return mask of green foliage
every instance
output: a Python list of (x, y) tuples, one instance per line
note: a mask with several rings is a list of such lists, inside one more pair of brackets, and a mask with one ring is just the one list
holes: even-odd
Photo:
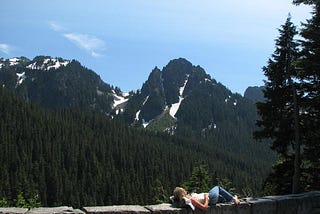
[(24, 200), (23, 194), (24, 193), (20, 192), (17, 197), (17, 201), (15, 206), (18, 207), (24, 208), (28, 208), (28, 205), (25, 199)]
[(38, 194), (36, 194), (32, 197), (31, 198), (25, 199), (23, 192), (19, 192), (16, 198), (12, 201), (11, 201), (4, 197), (0, 200), (0, 207), (8, 207), (13, 206), (23, 208), (33, 208), (40, 207), (41, 205), (40, 199)]
[[(265, 83), (264, 95), (267, 101), (257, 103), (258, 112), (261, 116), (261, 119), (257, 121), (257, 125), (262, 128), (253, 135), (258, 139), (272, 139), (272, 148), (286, 160), (293, 155), (294, 148), (293, 147), (295, 140), (294, 138), (295, 128), (292, 124), (294, 124), (294, 100), (292, 94), (292, 79), (295, 79), (296, 70), (294, 66), (294, 63), (297, 58), (297, 43), (294, 39), (294, 37), (297, 33), (296, 28), (291, 21), (291, 17), (288, 17), (286, 22), (279, 31), (280, 35), (276, 42), (276, 49), (270, 60), (269, 58), (268, 66), (263, 68), (264, 73), (268, 79)], [(273, 167), (275, 173), (270, 175), (269, 181), (274, 181), (282, 187), (287, 186), (287, 181), (292, 179), (292, 174), (285, 173), (277, 170), (282, 167), (279, 163)], [(278, 190), (277, 194), (289, 193), (287, 189), (281, 188), (274, 188)], [(292, 169), (293, 165), (286, 170)], [(275, 179), (276, 176), (279, 179)]]
[[(298, 43), (293, 39), (297, 32), (295, 27), (291, 22), (289, 18), (279, 31), (280, 35), (276, 42), (276, 49), (268, 63), (268, 66), (263, 68), (263, 70), (268, 79), (265, 84), (264, 95), (266, 99), (266, 103), (257, 103), (258, 111), (262, 118), (256, 122), (262, 129), (255, 133), (255, 138), (262, 139), (268, 138), (272, 140), (272, 149), (278, 153), (278, 161), (273, 167), (273, 171), (267, 179), (264, 185), (265, 192), (273, 194), (285, 194), (300, 191), (307, 191), (319, 189), (320, 169), (318, 155), (320, 151), (320, 133), (319, 129), (320, 101), (319, 75), (320, 41), (319, 35), (320, 29), (320, 5), (315, 1), (294, 1), (297, 3), (315, 4), (312, 18), (306, 23), (301, 31), (302, 40)], [(296, 148), (301, 144), (302, 151)], [(301, 49), (298, 54), (298, 45)]]
[(0, 207), (9, 207), (9, 203), (7, 199), (3, 197), (4, 198), (0, 199)]
[(167, 127), (171, 127), (174, 128), (176, 123), (176, 120), (173, 118), (171, 116), (168, 111), (165, 111), (165, 112), (152, 121), (147, 127), (147, 131), (148, 130), (156, 132), (158, 131), (163, 132), (169, 132), (170, 134), (171, 129)]
[(152, 191), (154, 195), (153, 197), (153, 201), (157, 204), (163, 203), (167, 203), (168, 201), (169, 195), (159, 179), (156, 179), (153, 185)]
[(211, 182), (212, 179), (209, 176), (208, 170), (207, 166), (201, 165), (193, 168), (193, 169), (190, 180), (184, 183), (183, 186), (187, 189), (193, 192), (199, 192), (197, 193), (204, 192), (208, 192), (211, 186), (208, 185), (212, 185)]
[(320, 30), (320, 5), (318, 0), (313, 9), (313, 15), (311, 19), (307, 20), (307, 23), (303, 24), (303, 27), (301, 31), (301, 35), (303, 39), (301, 42), (301, 56), (297, 63), (298, 68), (299, 66), (298, 77), (300, 80), (301, 93), (304, 95), (301, 104), (301, 109), (303, 109), (303, 114), (301, 114), (301, 127), (303, 135), (302, 140), (303, 144), (302, 165), (303, 184), (306, 190), (316, 190), (320, 188), (319, 178), (320, 180), (320, 165), (319, 161), (320, 145), (320, 104), (320, 74), (319, 70), (320, 66), (320, 36), (319, 38)]
[(252, 188), (248, 187), (244, 187), (241, 191), (241, 193), (239, 194), (230, 192), (232, 193), (230, 194), (236, 195), (240, 198), (245, 198), (252, 197), (254, 196), (254, 192)]
[[(49, 206), (70, 205), (77, 207), (84, 205), (136, 204), (156, 203), (154, 200), (162, 200), (163, 197), (154, 198), (153, 184), (157, 184), (156, 179), (161, 180), (163, 188), (167, 191), (172, 189), (175, 184), (189, 176), (189, 170), (194, 162), (200, 159), (200, 154), (188, 149), (190, 142), (180, 139), (169, 138), (165, 136), (154, 136), (143, 131), (135, 130), (117, 122), (111, 122), (101, 115), (84, 114), (77, 111), (47, 111), (25, 103), (0, 88), (0, 121), (1, 125), (0, 146), (0, 189), (1, 197), (14, 198), (17, 192), (22, 192), (32, 195), (39, 193), (42, 205)], [(24, 200), (24, 195), (20, 194), (18, 201), (19, 206), (23, 206), (27, 203), (32, 203), (38, 200)], [(191, 162), (185, 161), (185, 157), (192, 155)], [(187, 145), (186, 149), (181, 145)]]
[(28, 202), (28, 208), (33, 208), (42, 206), (41, 205), (41, 203), (40, 198), (38, 194), (35, 195), (31, 198), (27, 200)]
[(233, 185), (232, 184), (231, 180), (227, 178), (219, 178), (218, 181), (218, 185), (224, 188), (225, 189), (227, 189), (231, 194), (235, 194), (236, 192), (236, 191)]

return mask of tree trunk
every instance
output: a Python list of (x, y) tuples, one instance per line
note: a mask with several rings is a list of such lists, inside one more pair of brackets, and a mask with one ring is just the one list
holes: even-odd
[(299, 119), (299, 110), (297, 100), (297, 96), (295, 87), (292, 85), (293, 96), (294, 110), (294, 123), (295, 137), (294, 152), (295, 156), (294, 163), (294, 171), (292, 189), (292, 194), (294, 194), (299, 193), (300, 189), (300, 180), (301, 174), (300, 165), (301, 161), (300, 152), (300, 138)]

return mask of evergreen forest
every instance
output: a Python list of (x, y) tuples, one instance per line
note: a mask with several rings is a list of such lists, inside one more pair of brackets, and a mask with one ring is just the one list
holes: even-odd
[[(71, 205), (75, 207), (94, 205), (129, 204), (149, 204), (167, 201), (174, 187), (188, 181), (194, 168), (200, 165), (206, 165), (210, 175), (211, 185), (215, 185), (214, 181), (226, 179), (231, 183), (237, 193), (260, 194), (263, 178), (267, 176), (268, 170), (273, 159), (268, 155), (262, 154), (244, 154), (236, 156), (231, 152), (225, 151), (217, 146), (186, 138), (171, 136), (165, 134), (149, 132), (143, 129), (137, 129), (108, 118), (102, 114), (80, 111), (76, 109), (62, 110), (47, 110), (27, 102), (1, 87), (0, 92), (0, 112), (1, 116), (0, 145), (0, 198), (6, 200), (8, 205), (14, 205), (15, 201), (19, 194), (27, 198), (38, 196), (42, 206)], [(261, 144), (266, 148), (269, 146)]]

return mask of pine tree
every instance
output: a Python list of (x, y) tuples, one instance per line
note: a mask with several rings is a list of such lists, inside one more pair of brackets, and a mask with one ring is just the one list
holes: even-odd
[[(297, 105), (297, 100), (300, 96), (296, 91), (296, 83), (293, 81), (296, 75), (295, 62), (297, 58), (297, 49), (298, 43), (293, 39), (297, 33), (296, 28), (291, 21), (291, 16), (289, 15), (285, 23), (279, 30), (280, 35), (276, 42), (276, 48), (271, 60), (269, 59), (267, 67), (263, 68), (264, 74), (269, 79), (265, 81), (265, 86), (264, 95), (266, 102), (258, 102), (257, 106), (261, 119), (257, 121), (257, 125), (262, 129), (254, 133), (255, 138), (260, 139), (264, 139), (268, 138), (272, 140), (272, 149), (277, 152), (279, 159), (277, 165), (274, 166), (274, 173), (269, 177), (269, 181), (275, 185), (282, 186), (283, 189), (275, 188), (281, 191), (276, 194), (282, 193), (286, 193), (290, 192), (292, 180), (289, 178), (293, 176), (294, 159), (297, 158), (297, 164), (299, 167), (299, 157), (300, 153), (299, 148), (299, 130), (298, 126), (299, 119), (296, 113), (298, 108)], [(298, 189), (300, 177), (299, 169), (295, 173), (295, 188)], [(289, 168), (282, 165), (289, 165)], [(294, 156), (297, 152), (297, 157)], [(297, 151), (294, 150), (296, 147)]]
[(299, 68), (298, 77), (301, 82), (303, 95), (302, 106), (303, 110), (301, 116), (303, 120), (303, 130), (304, 136), (303, 140), (305, 145), (304, 150), (304, 157), (305, 161), (304, 164), (307, 176), (305, 186), (308, 186), (311, 190), (320, 188), (319, 180), (320, 178), (320, 165), (319, 161), (320, 145), (320, 72), (320, 3), (314, 4), (313, 17), (304, 24), (301, 33), (302, 38), (301, 45), (302, 50), (300, 59), (298, 63)]
[(311, 5), (318, 4), (318, 0), (293, 0), (293, 3), (298, 5), (303, 3), (304, 4)]
[(183, 185), (188, 189), (188, 190), (196, 192), (208, 192), (210, 186), (208, 186), (212, 184), (210, 183), (212, 179), (210, 177), (208, 171), (207, 166), (201, 165), (198, 166), (193, 168), (192, 174), (190, 180)]

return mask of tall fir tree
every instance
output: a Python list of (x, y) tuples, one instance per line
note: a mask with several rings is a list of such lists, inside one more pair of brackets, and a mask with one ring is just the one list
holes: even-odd
[[(261, 129), (254, 133), (255, 139), (272, 139), (272, 144), (271, 148), (278, 153), (278, 163), (273, 167), (274, 171), (268, 178), (266, 183), (273, 188), (272, 192), (276, 194), (290, 193), (292, 189), (292, 178), (295, 173), (294, 166), (295, 153), (298, 152), (297, 160), (299, 165), (299, 150), (295, 151), (295, 145), (299, 144), (298, 125), (298, 120), (296, 112), (298, 101), (301, 95), (297, 94), (295, 79), (296, 75), (295, 62), (296, 62), (298, 50), (297, 51), (298, 44), (294, 38), (298, 33), (295, 27), (291, 21), (291, 16), (289, 15), (285, 23), (279, 30), (280, 35), (276, 42), (276, 47), (271, 59), (269, 59), (267, 67), (263, 67), (263, 71), (268, 80), (265, 81), (265, 85), (264, 96), (267, 101), (257, 103), (258, 112), (262, 118), (256, 122)], [(295, 179), (296, 182), (300, 180), (298, 169)]]
[(302, 4), (312, 5), (320, 3), (319, 2), (319, 0), (293, 0), (293, 3), (298, 5), (304, 3)]
[(195, 167), (194, 166), (190, 180), (183, 185), (184, 187), (190, 191), (195, 192), (205, 192), (209, 191), (210, 185), (212, 185), (211, 182), (212, 179), (210, 178), (207, 166), (203, 165), (200, 165)]
[(303, 39), (301, 42), (301, 55), (298, 64), (299, 68), (298, 77), (301, 82), (302, 90), (304, 95), (301, 103), (303, 110), (301, 116), (303, 120), (303, 134), (304, 132), (303, 140), (305, 145), (304, 148), (304, 169), (306, 177), (305, 180), (305, 185), (308, 190), (320, 189), (320, 185), (319, 181), (320, 177), (320, 162), (319, 158), (320, 148), (320, 3), (318, 2), (313, 5), (313, 17), (305, 23), (301, 32)]

